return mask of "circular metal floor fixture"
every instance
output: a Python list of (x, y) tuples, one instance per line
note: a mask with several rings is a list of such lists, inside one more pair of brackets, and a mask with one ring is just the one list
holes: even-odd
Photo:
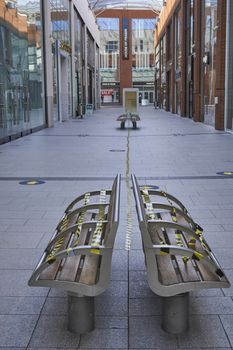
[(32, 179), (28, 180), (19, 182), (20, 185), (24, 185), (31, 186), (40, 185), (45, 183), (45, 181), (37, 180), (35, 179)]
[(228, 176), (233, 176), (233, 171), (225, 171), (223, 172), (218, 172), (215, 174), (219, 175)]

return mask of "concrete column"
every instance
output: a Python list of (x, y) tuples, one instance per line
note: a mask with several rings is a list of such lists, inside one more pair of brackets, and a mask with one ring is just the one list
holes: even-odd
[(76, 82), (75, 62), (75, 30), (76, 26), (75, 19), (75, 14), (73, 5), (73, 1), (70, 1), (70, 18), (71, 26), (70, 24), (71, 32), (71, 76), (72, 82), (71, 80), (71, 85), (72, 105), (72, 116), (73, 118), (76, 117), (77, 101), (77, 95), (75, 95), (75, 89), (74, 89)]
[(203, 121), (202, 108), (202, 99), (201, 95), (202, 91), (202, 55), (202, 29), (203, 29), (201, 12), (203, 3), (200, 1), (194, 1), (194, 16), (195, 20), (194, 33), (194, 40), (195, 44), (194, 51), (194, 82), (193, 99), (194, 107), (193, 120), (197, 122)]
[(165, 42), (166, 50), (165, 60), (166, 68), (165, 67), (166, 71), (166, 103), (165, 110), (168, 111), (169, 111), (169, 107), (168, 103), (169, 99), (169, 88), (170, 90), (169, 83), (169, 78), (168, 80), (169, 74), (168, 69), (169, 53), (169, 46), (170, 44), (168, 40), (168, 30), (166, 30), (166, 38)]
[(230, 25), (231, 13), (231, 6), (232, 6), (230, 2), (232, 0), (227, 0), (227, 7), (226, 12), (227, 16), (226, 21), (226, 58), (225, 63), (226, 61), (225, 68), (225, 78), (226, 76), (225, 83), (225, 101), (224, 120), (224, 129), (231, 129), (232, 127), (232, 122), (228, 123), (228, 117), (229, 109), (228, 111), (229, 96), (230, 76), (229, 77), (230, 59), (230, 31), (231, 23)]
[(226, 0), (218, 0), (217, 11), (217, 29), (216, 27), (217, 32), (216, 55), (216, 81), (215, 102), (216, 106), (215, 117), (215, 128), (218, 130), (224, 130), (224, 121), (225, 99), (225, 70), (226, 48)]
[(84, 63), (84, 77), (85, 93), (85, 104), (89, 103), (88, 102), (88, 76), (87, 71), (88, 67), (87, 60), (87, 27), (88, 26), (84, 25)]
[(181, 0), (181, 16), (182, 20), (181, 25), (181, 45), (182, 49), (181, 64), (181, 110), (181, 116), (184, 117), (186, 116), (186, 48), (186, 29), (187, 27), (186, 22), (187, 18), (186, 11), (186, 0)]
[[(120, 24), (120, 46), (121, 44), (120, 51), (120, 101), (122, 104), (123, 100), (123, 89), (126, 88), (131, 88), (132, 86), (132, 42), (131, 23), (131, 19), (127, 10), (123, 10), (121, 13), (120, 21), (119, 26)], [(123, 56), (123, 18), (127, 18), (128, 20), (128, 59), (124, 59)]]
[(41, 0), (41, 5), (43, 17), (43, 23), (42, 27), (43, 33), (43, 58), (44, 76), (43, 97), (45, 108), (45, 120), (47, 127), (51, 127), (54, 125), (53, 116), (53, 64), (52, 60), (51, 39), (51, 23), (50, 6), (50, 2), (45, 0)]
[(171, 56), (172, 54), (172, 58), (171, 79), (171, 87), (170, 87), (172, 90), (171, 94), (172, 96), (171, 100), (172, 108), (172, 113), (175, 113), (175, 107), (176, 109), (175, 102), (175, 24), (174, 15), (172, 16), (171, 25), (171, 31), (172, 51)]
[(96, 51), (97, 53), (96, 47), (96, 43), (94, 40), (94, 50), (95, 60), (94, 75), (94, 106), (93, 106), (95, 110), (97, 107), (97, 95), (98, 93), (96, 88), (97, 86), (97, 81), (96, 77), (97, 71), (97, 64)]

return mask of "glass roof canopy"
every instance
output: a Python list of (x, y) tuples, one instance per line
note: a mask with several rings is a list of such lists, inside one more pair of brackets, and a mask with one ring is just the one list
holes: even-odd
[(155, 11), (156, 13), (160, 12), (164, 2), (163, 0), (89, 0), (90, 6), (93, 11), (109, 9), (121, 9), (138, 9), (142, 10), (145, 9), (149, 9)]

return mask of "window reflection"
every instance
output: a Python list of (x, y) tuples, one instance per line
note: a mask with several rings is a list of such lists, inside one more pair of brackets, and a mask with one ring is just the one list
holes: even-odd
[(216, 77), (216, 56), (217, 26), (217, 0), (206, 0), (205, 4), (204, 27), (205, 25), (204, 42), (203, 62), (204, 66), (204, 120), (206, 124), (214, 125), (215, 121), (215, 99)]
[(179, 9), (176, 14), (175, 17), (175, 83), (175, 92), (176, 99), (175, 97), (176, 105), (176, 113), (180, 114), (181, 112), (181, 59), (182, 55), (181, 42), (181, 25), (182, 21), (181, 16), (181, 9)]
[(42, 104), (42, 64), (41, 41), (41, 24), (40, 1), (10, 1), (0, 0), (0, 137), (6, 136), (21, 132), (44, 124)]
[(155, 27), (155, 19), (132, 19), (132, 48), (133, 72), (132, 70), (133, 76), (133, 82), (146, 82), (144, 81), (151, 82), (154, 80), (154, 40), (153, 31)]
[(84, 56), (83, 47), (83, 24), (77, 12), (75, 10), (75, 63), (76, 79), (76, 83), (74, 86), (74, 95), (76, 99), (75, 102), (76, 108), (76, 112), (77, 116), (82, 114), (81, 106), (82, 108), (81, 104), (85, 105), (83, 93), (83, 60)]
[(104, 103), (119, 102), (119, 18), (99, 18), (97, 19), (100, 30), (100, 66), (101, 88), (101, 102)]
[(154, 62), (155, 58), (154, 51), (154, 31), (156, 19), (152, 18), (150, 19), (132, 19), (132, 76), (133, 86), (139, 89), (139, 103), (143, 104), (154, 103)]
[[(69, 12), (69, 2), (66, 0), (50, 0), (51, 25), (52, 39), (53, 68), (53, 101), (54, 121), (63, 120), (68, 119), (72, 112), (71, 89), (71, 62), (70, 58), (71, 50), (70, 27)], [(59, 87), (59, 81), (62, 81), (62, 85), (61, 83)]]

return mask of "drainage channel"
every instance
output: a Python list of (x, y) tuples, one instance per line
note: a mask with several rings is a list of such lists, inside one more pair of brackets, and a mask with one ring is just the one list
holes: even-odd
[(125, 248), (128, 252), (129, 251), (131, 247), (132, 235), (132, 193), (130, 183), (130, 128), (128, 127), (127, 141), (126, 152), (126, 168), (125, 179), (127, 190), (127, 224), (126, 233)]

